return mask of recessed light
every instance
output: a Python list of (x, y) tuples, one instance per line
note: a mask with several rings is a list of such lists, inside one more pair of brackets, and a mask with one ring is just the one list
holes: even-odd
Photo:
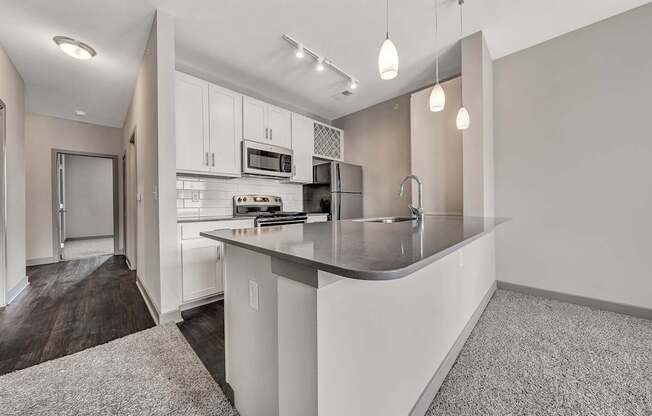
[(63, 52), (72, 57), (77, 59), (84, 60), (88, 60), (92, 58), (97, 54), (95, 50), (90, 46), (82, 42), (72, 38), (63, 36), (56, 36), (52, 39), (59, 47)]
[(324, 66), (324, 58), (320, 57), (317, 62), (316, 67), (316, 69), (319, 73), (320, 72), (324, 71), (325, 67)]
[(86, 111), (81, 110), (77, 110), (76, 109), (75, 114), (80, 117), (85, 117), (87, 115)]

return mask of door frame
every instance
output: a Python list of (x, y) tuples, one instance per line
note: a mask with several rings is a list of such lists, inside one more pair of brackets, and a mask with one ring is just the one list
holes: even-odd
[(51, 199), (52, 201), (52, 227), (53, 257), (58, 262), (63, 261), (62, 252), (59, 241), (58, 196), (58, 175), (57, 154), (80, 156), (95, 157), (110, 159), (112, 160), (113, 192), (113, 223), (114, 255), (119, 252), (119, 243), (120, 239), (119, 226), (119, 213), (120, 209), (119, 198), (119, 172), (118, 155), (68, 150), (64, 149), (51, 149), (51, 165), (52, 187)]
[(0, 309), (4, 308), (7, 302), (7, 277), (8, 273), (7, 256), (7, 211), (6, 207), (7, 195), (7, 185), (6, 181), (7, 173), (6, 167), (7, 163), (6, 128), (7, 109), (4, 102), (0, 99), (0, 145), (1, 149), (0, 160), (0, 222), (1, 242), (2, 248), (0, 251)]

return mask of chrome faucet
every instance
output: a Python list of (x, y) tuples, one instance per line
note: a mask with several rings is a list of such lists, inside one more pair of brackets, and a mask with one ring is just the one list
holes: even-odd
[(401, 181), (399, 196), (402, 197), (404, 192), (404, 186), (407, 181), (411, 179), (415, 180), (418, 185), (418, 207), (415, 207), (411, 202), (408, 206), (413, 216), (414, 216), (419, 220), (423, 220), (424, 214), (422, 198), (422, 183), (418, 176), (414, 175), (408, 175)]

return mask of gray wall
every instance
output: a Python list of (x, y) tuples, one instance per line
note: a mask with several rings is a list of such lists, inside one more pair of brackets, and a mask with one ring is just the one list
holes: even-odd
[(410, 173), (410, 95), (408, 94), (338, 119), (333, 124), (344, 130), (344, 161), (363, 166), (364, 184), (364, 217), (370, 217), (409, 214), (407, 207), (411, 197), (409, 193), (402, 198), (398, 196), (400, 181)]
[[(412, 94), (411, 99), (411, 172), (422, 179), (424, 192), (423, 199), (424, 208), (427, 213), (448, 214), (461, 214), (463, 210), (463, 174), (462, 133), (457, 129), (455, 120), (461, 101), (462, 92), (461, 77), (457, 77), (441, 84), (446, 94), (446, 105), (443, 111), (435, 113), (431, 112), (429, 106), (429, 98), (433, 88), (428, 88)], [(412, 196), (416, 198), (416, 191)]]
[(497, 234), (497, 255), (498, 279), (540, 288), (650, 308), (652, 304), (652, 124), (650, 116), (652, 89), (652, 55), (650, 47), (652, 36), (652, 3), (496, 61), (494, 65), (495, 95), (495, 141), (496, 215), (514, 218)]
[(120, 156), (122, 152), (121, 129), (28, 113), (25, 118), (26, 188), (27, 205), (26, 210), (27, 221), (26, 230), (26, 246), (28, 262), (38, 263), (48, 261), (57, 261), (53, 248), (53, 237), (52, 188), (52, 149), (75, 151)]
[(66, 238), (73, 238), (114, 235), (113, 203), (113, 159), (73, 155), (65, 155), (65, 205), (67, 210), (66, 221)]
[[(0, 46), (0, 99), (6, 104), (6, 145), (7, 205), (7, 268), (6, 291), (11, 295), (26, 283), (25, 260), (25, 119), (24, 82), (4, 50)], [(0, 305), (4, 304), (3, 294), (0, 292)]]

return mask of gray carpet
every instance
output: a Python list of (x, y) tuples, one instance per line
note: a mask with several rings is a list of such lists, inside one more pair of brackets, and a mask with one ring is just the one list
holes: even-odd
[(440, 415), (574, 415), (652, 415), (652, 321), (645, 320), (537, 297), (499, 290), (494, 296), (427, 412), (427, 416)]
[(199, 415), (232, 416), (238, 415), (231, 407), (224, 395), (174, 324), (152, 328), (69, 356), (54, 360), (0, 377), (0, 412), (3, 416), (26, 415)]

